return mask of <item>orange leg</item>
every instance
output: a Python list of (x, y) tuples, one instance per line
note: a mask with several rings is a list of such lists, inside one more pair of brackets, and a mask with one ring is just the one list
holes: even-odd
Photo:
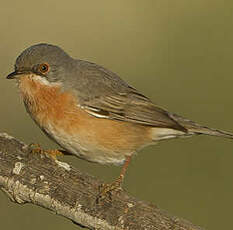
[(132, 157), (131, 155), (129, 156), (127, 156), (123, 166), (121, 170), (120, 175), (116, 180), (115, 182), (117, 182), (121, 188), (121, 184), (122, 185), (125, 175), (126, 172)]
[(127, 156), (123, 166), (121, 170), (120, 176), (112, 183), (108, 184), (101, 184), (99, 189), (100, 191), (96, 200), (97, 203), (100, 203), (100, 201), (106, 198), (106, 197), (111, 200), (111, 197), (113, 192), (117, 192), (122, 189), (121, 187), (128, 167), (132, 156)]

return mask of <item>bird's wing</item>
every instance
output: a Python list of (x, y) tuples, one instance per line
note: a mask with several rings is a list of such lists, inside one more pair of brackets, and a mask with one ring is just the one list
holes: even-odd
[[(131, 122), (147, 126), (167, 128), (170, 128), (186, 132), (186, 129), (176, 121), (169, 115), (169, 112), (155, 105), (145, 96), (130, 86), (122, 80), (115, 74), (107, 70), (100, 66), (90, 63), (85, 62), (85, 68), (82, 68), (82, 74), (78, 77), (82, 77), (86, 80), (86, 85), (82, 85), (82, 91), (86, 96), (80, 95), (79, 98), (83, 97), (79, 104), (88, 113), (96, 117)], [(96, 87), (88, 87), (89, 84)], [(87, 96), (89, 92), (89, 97)]]

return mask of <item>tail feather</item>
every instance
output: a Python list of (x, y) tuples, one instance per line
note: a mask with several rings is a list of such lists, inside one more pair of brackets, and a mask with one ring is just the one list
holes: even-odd
[(209, 128), (205, 126), (203, 126), (199, 124), (187, 119), (175, 114), (172, 114), (171, 117), (175, 120), (181, 125), (185, 128), (187, 129), (187, 135), (198, 134), (210, 135), (213, 136), (222, 137), (226, 138), (233, 139), (233, 133), (216, 129)]

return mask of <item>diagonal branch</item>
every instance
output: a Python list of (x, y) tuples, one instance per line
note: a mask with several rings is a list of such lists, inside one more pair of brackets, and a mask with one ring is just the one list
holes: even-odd
[(117, 230), (130, 229), (146, 229), (169, 230), (173, 229), (180, 230), (200, 230), (201, 228), (193, 225), (187, 221), (170, 215), (151, 204), (136, 199), (130, 196), (124, 191), (112, 195), (111, 200), (105, 199), (98, 203), (96, 201), (97, 196), (101, 182), (97, 179), (78, 170), (65, 163), (53, 159), (43, 154), (32, 154), (27, 145), (6, 134), (0, 133), (0, 189), (6, 193), (12, 201), (20, 204), (29, 203), (41, 206), (69, 219), (78, 224), (88, 229), (112, 229)]

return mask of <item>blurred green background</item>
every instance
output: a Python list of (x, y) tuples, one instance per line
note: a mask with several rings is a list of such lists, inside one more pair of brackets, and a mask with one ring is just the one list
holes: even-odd
[[(0, 76), (0, 103), (1, 109), (0, 132), (6, 132), (28, 143), (39, 143), (48, 149), (56, 146), (39, 130), (26, 113), (24, 107), (19, 98), (15, 82), (6, 80), (5, 76), (12, 70), (16, 57), (22, 50), (35, 43), (45, 42), (59, 45), (74, 57), (90, 60), (106, 67), (117, 73), (129, 83), (148, 96), (155, 102), (172, 111), (206, 125), (226, 130), (233, 131), (233, 109), (232, 104), (233, 64), (233, 2), (214, 0), (178, 0), (174, 1), (166, 0), (126, 0), (111, 1), (107, 0), (91, 1), (72, 0), (68, 1), (43, 0), (39, 1), (1, 1), (0, 12)], [(139, 153), (130, 166), (125, 181), (124, 187), (129, 193), (138, 198), (152, 202), (170, 213), (187, 219), (207, 229), (232, 229), (233, 187), (232, 183), (233, 141), (214, 137), (201, 136), (187, 139), (169, 141), (145, 149)], [(0, 211), (1, 229), (36, 229), (79, 229), (69, 221), (46, 210), (30, 205), (19, 206), (10, 202), (3, 193), (0, 193)], [(89, 163), (74, 157), (62, 158), (82, 170), (110, 182), (119, 174), (120, 168), (113, 166), (105, 166)]]

